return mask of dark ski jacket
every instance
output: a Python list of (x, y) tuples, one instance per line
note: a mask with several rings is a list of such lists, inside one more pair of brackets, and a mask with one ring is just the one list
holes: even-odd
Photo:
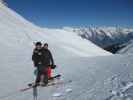
[(35, 68), (36, 67), (41, 66), (47, 67), (46, 66), (50, 65), (54, 65), (54, 61), (51, 53), (49, 49), (41, 48), (43, 49), (37, 50), (39, 49), (34, 49), (33, 52), (32, 59), (34, 63)]
[(50, 65), (54, 65), (54, 62), (53, 57), (49, 49), (42, 48), (44, 54), (43, 57), (44, 55), (43, 63), (45, 66)]
[(32, 61), (33, 61), (35, 67), (42, 66), (43, 66), (43, 58), (44, 60), (43, 55), (43, 51), (44, 50), (40, 49), (39, 50), (35, 48), (33, 51), (32, 57)]

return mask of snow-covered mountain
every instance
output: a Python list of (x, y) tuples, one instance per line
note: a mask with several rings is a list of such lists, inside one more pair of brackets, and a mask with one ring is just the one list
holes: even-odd
[[(54, 74), (60, 73), (62, 76), (61, 80), (63, 81), (72, 80), (72, 83), (57, 86), (42, 88), (38, 88), (38, 99), (41, 100), (75, 100), (75, 98), (78, 100), (113, 100), (112, 98), (116, 98), (117, 96), (109, 92), (112, 90), (116, 92), (124, 88), (120, 85), (122, 81), (123, 82), (127, 83), (132, 81), (133, 77), (133, 73), (132, 62), (133, 57), (129, 55), (127, 56), (117, 55), (113, 55), (103, 50), (95, 45), (91, 42), (83, 39), (79, 36), (73, 32), (69, 32), (65, 30), (60, 29), (56, 29), (40, 28), (24, 19), (23, 17), (17, 14), (13, 11), (1, 3), (0, 4), (0, 100), (33, 100), (32, 93), (32, 89), (28, 91), (24, 92), (20, 92), (19, 90), (25, 87), (30, 82), (34, 80), (33, 72), (34, 68), (32, 66), (31, 56), (33, 47), (33, 41), (39, 41), (48, 42), (51, 50), (54, 56), (55, 61), (58, 67), (54, 72)], [(129, 83), (128, 86), (132, 87)], [(68, 92), (69, 89), (72, 92)], [(111, 99), (105, 99), (110, 97)], [(118, 96), (120, 98), (123, 97)], [(133, 92), (128, 92), (131, 93)]]
[(117, 52), (120, 54), (133, 54), (133, 40), (130, 41), (126, 43), (122, 45), (124, 45), (124, 48), (121, 49)]
[[(21, 44), (24, 46), (29, 43), (31, 43), (37, 40), (41, 40), (50, 43), (52, 47), (56, 49), (56, 48), (60, 48), (60, 50), (68, 52), (72, 52), (72, 55), (90, 56), (92, 55), (92, 56), (96, 54), (97, 55), (103, 55), (110, 54), (90, 42), (87, 42), (87, 40), (84, 40), (77, 35), (72, 32), (67, 32), (63, 30), (57, 29), (43, 29), (38, 27), (27, 21), (19, 15), (12, 11), (8, 8), (6, 7), (2, 4), (0, 4), (0, 25), (1, 35), (0, 40), (2, 45), (7, 45), (11, 47), (13, 46), (13, 47)], [(7, 39), (5, 42), (5, 38)], [(52, 46), (53, 44), (54, 46), (54, 47)]]
[(133, 30), (132, 28), (116, 27), (94, 27), (82, 28), (78, 28), (64, 27), (63, 29), (68, 31), (70, 32), (74, 32), (81, 36), (81, 37), (85, 39), (90, 40), (97, 45), (104, 48), (115, 44), (122, 44), (127, 42), (131, 40), (132, 38), (133, 40)]

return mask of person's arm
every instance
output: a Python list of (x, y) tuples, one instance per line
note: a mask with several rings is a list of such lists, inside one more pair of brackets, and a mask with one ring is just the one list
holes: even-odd
[(35, 50), (33, 50), (32, 59), (34, 66), (36, 66), (35, 61), (36, 63), (36, 57)]
[(32, 61), (35, 61), (35, 52), (34, 51), (36, 50), (33, 50), (32, 57)]

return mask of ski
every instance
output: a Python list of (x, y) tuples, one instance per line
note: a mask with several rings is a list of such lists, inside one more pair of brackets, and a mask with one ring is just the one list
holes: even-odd
[[(49, 78), (48, 82), (49, 80), (48, 84), (49, 83), (55, 80), (56, 79), (60, 79), (61, 75), (59, 74), (57, 75), (56, 75), (50, 78)], [(31, 82), (33, 83), (29, 83), (28, 86), (30, 87), (35, 85), (35, 82)]]
[(56, 75), (50, 78), (49, 80), (53, 80), (57, 78), (60, 78), (62, 76), (59, 74), (57, 75)]
[(62, 81), (48, 83), (46, 86), (36, 85), (38, 86), (31, 85), (33, 86), (29, 86), (20, 90), (22, 92), (26, 91), (33, 88), (42, 87), (46, 87), (58, 85), (64, 85), (72, 82), (72, 80), (64, 81), (60, 80)]

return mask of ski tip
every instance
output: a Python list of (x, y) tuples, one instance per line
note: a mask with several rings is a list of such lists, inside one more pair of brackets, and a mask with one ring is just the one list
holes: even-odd
[(61, 77), (61, 74), (59, 74), (55, 77)]
[(29, 83), (31, 84), (28, 84), (29, 88), (30, 87), (34, 84)]

